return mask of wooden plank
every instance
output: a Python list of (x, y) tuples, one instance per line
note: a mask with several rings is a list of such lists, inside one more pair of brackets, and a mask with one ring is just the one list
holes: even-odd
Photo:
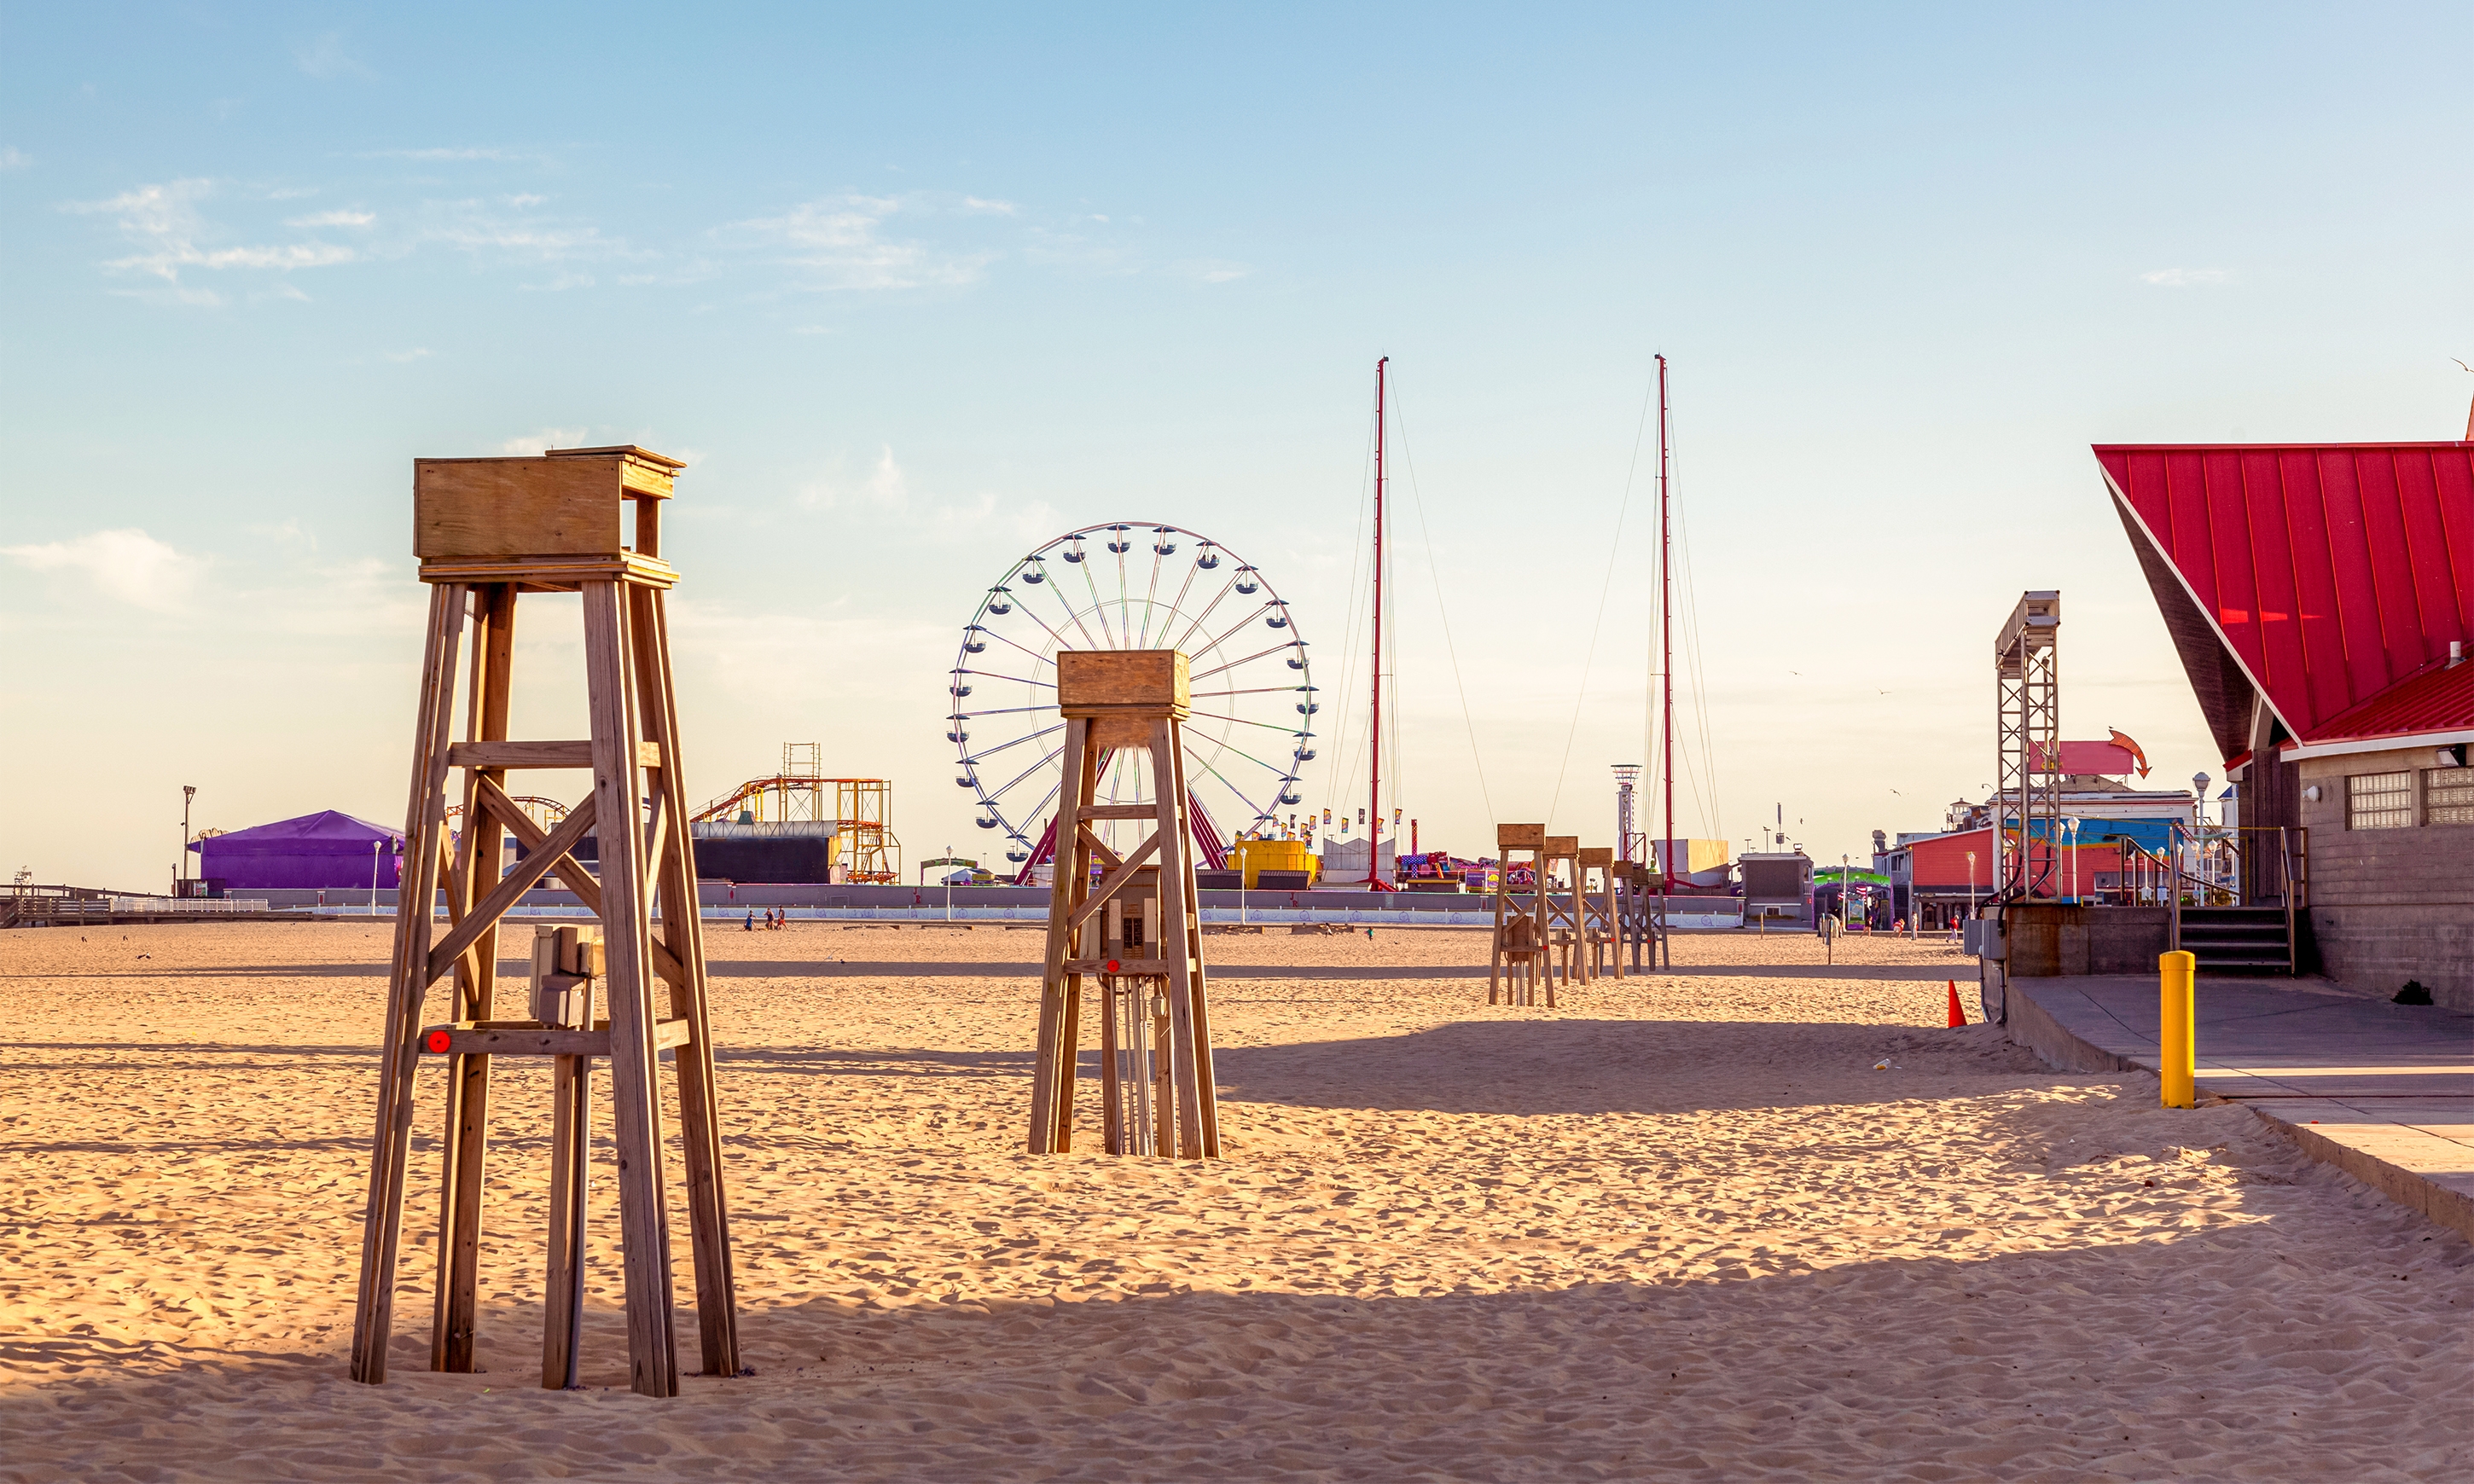
[(638, 721), (625, 613), (617, 583), (586, 584), (583, 595), (588, 702), (594, 751), (594, 802), (605, 826), (598, 836), (610, 1035), (611, 1093), (616, 1115), (626, 1318), (633, 1391), (652, 1397), (675, 1397), (678, 1387), (667, 1212), (664, 1197), (663, 1138), (651, 1037), (650, 938), (646, 900), (642, 893), (643, 834), (638, 824), (642, 793), (637, 759)]
[[(1065, 972), (1079, 974), (1097, 974), (1111, 973), (1121, 976), (1165, 977), (1171, 972), (1172, 961), (1169, 957), (1115, 958), (1104, 957), (1079, 957), (1063, 961)], [(1117, 966), (1114, 969), (1107, 968), (1111, 963)]]
[(1182, 717), (1190, 710), (1191, 691), (1187, 658), (1176, 650), (1065, 650), (1056, 654), (1057, 696), (1060, 713), (1067, 716), (1094, 716), (1133, 710), (1148, 717), (1165, 713)]
[[(671, 1016), (691, 1028), (692, 1045), (675, 1056), (688, 1212), (702, 1367), (705, 1376), (737, 1376), (741, 1366), (710, 1008), (687, 802), (678, 771), (678, 715), (667, 624), (666, 595), (658, 589), (638, 589), (629, 594), (638, 610), (639, 676), (647, 732), (670, 766), (664, 768), (661, 804), (667, 826), (661, 868), (662, 939), (653, 940), (656, 963), (670, 984)], [(645, 540), (645, 522), (659, 508), (647, 501), (639, 505), (639, 540)]]
[[(453, 766), (496, 772), (514, 769), (581, 769), (594, 767), (593, 744), (588, 740), (524, 741), (491, 740), (457, 743), (449, 749), (449, 762)], [(647, 741), (639, 746), (639, 765), (649, 769), (663, 766), (660, 745)]]
[[(1067, 1000), (1068, 955), (1081, 935), (1072, 914), (1079, 901), (1077, 884), (1087, 886), (1082, 830), (1079, 827), (1071, 834), (1060, 831), (1053, 886), (1034, 1060), (1028, 1152), (1035, 1155), (1058, 1152), (1057, 1047), (1067, 1033), (1063, 1023)], [(1062, 788), (1077, 805), (1087, 796), (1093, 764), (1086, 746), (1088, 722), (1070, 718), (1065, 722)]]
[[(1155, 805), (1155, 839), (1160, 840), (1160, 898), (1163, 924), (1175, 922), (1181, 938), (1184, 913), (1185, 802), (1176, 784), (1176, 758), (1178, 739), (1175, 721), (1164, 717), (1152, 725), (1150, 754), (1153, 772)], [(1194, 1052), (1193, 984), (1187, 954), (1181, 947), (1165, 961), (1171, 1027), (1172, 1079), (1176, 1099), (1176, 1155), (1188, 1159), (1202, 1159), (1201, 1112)]]
[(553, 1114), (548, 1254), (545, 1282), (544, 1388), (563, 1389), (574, 1383), (582, 1304), (582, 1261), (588, 1190), (591, 1064), (588, 1058), (560, 1057), (553, 1064)]
[[(485, 1026), (460, 1022), (428, 1026), (422, 1032), (424, 1051), (459, 1057), (489, 1055), (606, 1056), (610, 1054), (610, 1023), (605, 1017), (592, 1029), (547, 1027), (530, 1024)], [(656, 1051), (690, 1044), (693, 1040), (693, 1026), (689, 1020), (674, 1018), (657, 1022), (652, 1039)]]
[(1159, 850), (1159, 838), (1155, 832), (1131, 853), (1124, 858), (1097, 886), (1090, 897), (1076, 908), (1070, 926), (1079, 929), (1098, 911), (1134, 879), (1146, 861)]
[[(516, 865), (460, 924), (455, 925), (428, 959), (429, 982), (444, 974), (454, 960), (486, 928), (495, 923), (593, 827), (597, 815), (597, 798), (588, 796), (546, 839), (543, 847)], [(610, 842), (604, 842), (605, 861)]]
[(621, 551), (622, 459), (609, 457), (557, 460), (537, 457), (415, 460), (415, 555), (424, 558), (615, 554)]
[(544, 458), (555, 460), (595, 459), (616, 456), (620, 460), (619, 473), (622, 489), (627, 494), (648, 496), (643, 507), (647, 510), (659, 508), (652, 502), (673, 494), (675, 473), (686, 467), (684, 462), (631, 444), (571, 449), (546, 449)]
[(1104, 871), (1112, 870), (1122, 863), (1121, 859), (1112, 849), (1086, 826), (1078, 824), (1075, 832), (1075, 838), (1081, 848), (1088, 850), (1101, 865)]
[(406, 829), (406, 856), (417, 875), (410, 892), (400, 891), (386, 1022), (382, 1035), (380, 1078), (350, 1371), (353, 1380), (376, 1385), (386, 1378), (405, 1176), (413, 1108), (413, 1077), (420, 1058), (416, 1039), (427, 984), (429, 898), (423, 891), (433, 882), (433, 843), (441, 820), (454, 672), (464, 621), (465, 588), (449, 583), (433, 588), (414, 740)]
[[(1178, 874), (1183, 910), (1173, 915), (1163, 911), (1164, 918), (1182, 926), (1182, 945), (1161, 950), (1187, 968), (1192, 1043), (1199, 1113), (1198, 1128), (1203, 1158), (1220, 1159), (1222, 1151), (1216, 1101), (1216, 1067), (1211, 1031), (1207, 979), (1201, 952), (1194, 853), (1188, 847), (1191, 833), (1181, 836)], [(1187, 823), (1191, 795), (1179, 725), (1172, 720), (1166, 730), (1173, 778), (1173, 790), (1181, 827)]]
[[(481, 803), (497, 813), (530, 853), (540, 853), (549, 835), (531, 820), (497, 787), (490, 784), (479, 791)], [(567, 853), (555, 856), (549, 869), (555, 871), (564, 888), (575, 895), (587, 911), (600, 917), (602, 897), (598, 882)], [(683, 963), (657, 940), (653, 945), (655, 967), (664, 978), (676, 987), (688, 980)]]
[(1079, 821), (1128, 821), (1150, 820), (1155, 817), (1157, 805), (1150, 803), (1087, 805), (1078, 808), (1076, 816)]
[(1497, 824), (1497, 845), (1500, 850), (1541, 850), (1545, 843), (1545, 826), (1541, 824)]

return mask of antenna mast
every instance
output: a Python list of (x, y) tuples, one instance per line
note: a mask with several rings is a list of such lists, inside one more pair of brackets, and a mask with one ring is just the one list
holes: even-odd
[(1671, 629), (1672, 596), (1669, 467), (1669, 406), (1666, 358), (1659, 353), (1657, 360), (1660, 423), (1659, 443), (1659, 495), (1661, 537), (1661, 617), (1662, 708), (1661, 742), (1664, 804), (1664, 843), (1661, 850), (1661, 935), (1668, 919), (1666, 898), (1675, 874), (1674, 800), (1674, 699)]
[(1379, 873), (1379, 840), (1382, 817), (1379, 806), (1380, 752), (1382, 743), (1382, 630), (1383, 609), (1386, 383), (1387, 355), (1377, 361), (1377, 423), (1374, 447), (1371, 709), (1370, 735), (1369, 888), (1381, 891), (1383, 885)]

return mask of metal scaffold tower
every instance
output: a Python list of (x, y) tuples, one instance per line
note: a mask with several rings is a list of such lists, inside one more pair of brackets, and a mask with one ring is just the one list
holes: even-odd
[(2000, 854), (1995, 899), (2008, 901), (2052, 898), (2059, 838), (2060, 802), (2057, 643), (2060, 614), (2058, 590), (2025, 591), (1997, 637), (1997, 760), (1995, 820)]
[(821, 777), (821, 746), (813, 742), (785, 742), (781, 770), (776, 776), (750, 779), (692, 814), (691, 824), (815, 824), (830, 826), (835, 842), (835, 861), (852, 883), (891, 883), (901, 879), (901, 844), (890, 828), (890, 780), (881, 778)]

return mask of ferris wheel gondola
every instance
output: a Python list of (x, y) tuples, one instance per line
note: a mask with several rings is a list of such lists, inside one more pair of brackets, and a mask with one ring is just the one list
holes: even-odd
[[(1176, 648), (1189, 655), (1194, 710), (1183, 730), (1187, 784), (1201, 861), (1216, 869), (1225, 859), (1223, 827), (1242, 834), (1271, 824), (1277, 808), (1298, 803), (1300, 770), (1314, 757), (1309, 651), (1286, 604), (1257, 569), (1201, 534), (1159, 522), (1109, 522), (1072, 531), (1031, 552), (990, 586), (964, 631), (949, 682), (948, 741), (958, 748), (957, 785), (974, 794), (977, 827), (1005, 833), (1007, 860), (1027, 867), (1047, 858), (1060, 787), (1063, 726), (1055, 712), (1055, 654), (1061, 650)], [(1149, 802), (1150, 773), (1133, 755), (1103, 755), (1099, 791), (1108, 803)], [(1114, 843), (1118, 823), (1100, 822), (1103, 838)]]

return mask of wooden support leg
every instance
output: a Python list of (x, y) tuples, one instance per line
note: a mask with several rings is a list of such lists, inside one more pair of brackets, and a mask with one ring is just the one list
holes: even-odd
[[(1204, 1157), (1191, 967), (1183, 946), (1162, 943), (1158, 950), (1167, 956), (1170, 970), (1168, 992), (1173, 1077), (1176, 1105), (1176, 1156), (1192, 1160)], [(1174, 724), (1165, 718), (1152, 724), (1150, 739), (1156, 803), (1153, 825), (1159, 840), (1158, 876), (1163, 922), (1177, 926), (1176, 937), (1182, 938), (1184, 859), (1187, 854), (1183, 800), (1176, 790), (1175, 753), (1179, 741)]]
[(1096, 759), (1088, 746), (1089, 722), (1082, 719), (1066, 719), (1063, 750), (1064, 780), (1057, 801), (1055, 873), (1031, 1093), (1031, 1112), (1028, 1149), (1032, 1154), (1063, 1152), (1070, 1148), (1070, 1088), (1060, 1076), (1060, 1047), (1069, 1068), (1079, 1029), (1069, 1027), (1069, 1006), (1079, 1013), (1079, 976), (1066, 972), (1067, 959), (1079, 956), (1081, 933), (1071, 925), (1073, 913), (1088, 894), (1088, 858), (1076, 812), (1092, 799)]
[(691, 1022), (691, 1040), (672, 1052), (678, 1086), (688, 1213), (703, 1375), (736, 1376), (742, 1369), (736, 1319), (734, 1260), (730, 1238), (707, 979), (690, 821), (682, 780), (675, 687), (670, 669), (665, 593), (656, 587), (631, 587), (641, 699), (648, 738), (658, 743), (663, 766), (657, 797), (667, 826), (659, 873), (663, 945), (684, 973), (670, 981), (671, 1017)]
[(616, 582), (596, 581), (582, 584), (610, 1031), (612, 1096), (616, 1116), (624, 1281), (633, 1391), (663, 1399), (678, 1394), (670, 1252), (662, 1165), (663, 1146), (652, 1032), (650, 929), (645, 897), (639, 726), (626, 614)]
[(1123, 1017), (1122, 989), (1111, 975), (1101, 980), (1100, 1050), (1101, 1055), (1104, 1149), (1112, 1155), (1129, 1154), (1125, 1101), (1128, 1089), (1119, 1062), (1124, 1049), (1119, 1027)]
[(577, 1386), (584, 1278), (583, 1261), (588, 1205), (591, 1112), (591, 1060), (583, 1057), (562, 1056), (553, 1059), (553, 1115), (548, 1251), (546, 1284), (543, 1386), (550, 1390)]
[(440, 1231), (439, 1280), (434, 1315), (431, 1370), (467, 1374), (473, 1370), (477, 1316), (477, 1278), (489, 1098), (490, 1057), (485, 1054), (460, 1054), (448, 1057)]
[(1177, 1149), (1176, 1130), (1176, 1098), (1173, 1079), (1174, 1061), (1172, 1017), (1166, 1013), (1166, 993), (1147, 983), (1143, 990), (1142, 1023), (1149, 1029), (1152, 1042), (1151, 1076), (1152, 1086), (1152, 1153), (1174, 1158)]
[(444, 796), (454, 675), (464, 620), (467, 587), (444, 583), (433, 587), (412, 762), (404, 859), (409, 874), (400, 887), (379, 1085), (350, 1374), (354, 1380), (375, 1385), (385, 1380), (413, 1104), (413, 1089), (421, 1049), (418, 1043), (427, 985), (431, 910), (436, 882), (435, 842), (444, 826)]
[[(1172, 964), (1185, 968), (1199, 1117), (1197, 1125), (1201, 1157), (1214, 1159), (1222, 1157), (1216, 1100), (1216, 1069), (1211, 1028), (1208, 973), (1198, 947), (1200, 937), (1199, 899), (1189, 814), (1191, 795), (1186, 776), (1180, 724), (1173, 720), (1166, 724), (1169, 770), (1173, 781), (1179, 847), (1176, 856), (1177, 901), (1172, 905), (1165, 885), (1161, 896), (1163, 919), (1178, 938), (1170, 955)], [(1169, 880), (1170, 863), (1162, 859), (1161, 880)]]

